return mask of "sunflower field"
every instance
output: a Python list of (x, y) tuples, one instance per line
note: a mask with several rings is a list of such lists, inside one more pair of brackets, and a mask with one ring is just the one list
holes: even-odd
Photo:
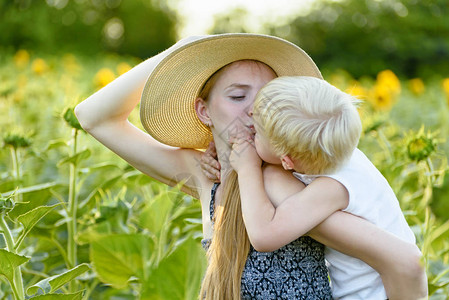
[[(0, 58), (0, 276), (0, 299), (196, 299), (206, 263), (205, 253), (201, 246), (201, 218), (199, 201), (155, 181), (137, 171), (101, 145), (83, 131), (72, 111), (75, 105), (137, 64), (140, 59), (116, 55), (89, 57), (71, 54), (42, 56), (24, 49), (16, 52), (6, 51)], [(396, 193), (407, 220), (415, 233), (427, 273), (430, 299), (447, 299), (449, 295), (449, 183), (448, 175), (449, 131), (449, 78), (400, 78), (390, 70), (381, 71), (374, 77), (354, 78), (342, 69), (323, 74), (329, 82), (361, 99), (360, 113), (364, 129), (359, 147), (364, 151), (388, 180)], [(138, 111), (131, 114), (131, 121), (139, 127)]]

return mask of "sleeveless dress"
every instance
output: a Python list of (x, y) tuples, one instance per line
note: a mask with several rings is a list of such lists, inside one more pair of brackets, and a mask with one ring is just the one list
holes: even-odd
[[(241, 293), (242, 299), (259, 299), (263, 300), (276, 299), (287, 299), (291, 300), (296, 299), (302, 300), (303, 299), (332, 299), (332, 294), (324, 258), (324, 246), (311, 238), (304, 236), (277, 250), (272, 252), (258, 252), (251, 246), (242, 276), (241, 283)], [(211, 191), (210, 214), (211, 220), (213, 220), (215, 204), (215, 193), (219, 184), (215, 183)], [(202, 239), (202, 246), (207, 250), (210, 245), (210, 239)]]

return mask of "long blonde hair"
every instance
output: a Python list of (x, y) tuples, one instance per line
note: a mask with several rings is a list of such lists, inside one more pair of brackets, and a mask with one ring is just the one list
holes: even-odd
[(242, 216), (239, 188), (237, 174), (235, 171), (231, 171), (226, 177), (220, 205), (216, 212), (213, 238), (207, 253), (209, 262), (202, 285), (200, 295), (200, 299), (215, 300), (241, 299), (241, 278), (250, 248), (250, 244)]
[[(209, 263), (201, 286), (200, 299), (215, 300), (237, 300), (241, 299), (241, 278), (250, 249), (250, 242), (247, 234), (242, 215), (240, 193), (237, 174), (234, 170), (226, 174), (222, 174), (223, 182), (223, 188), (220, 205), (215, 212), (214, 234), (209, 248), (207, 254)], [(228, 65), (215, 72), (205, 84), (198, 96), (207, 101), (210, 93), (215, 83)], [(252, 61), (257, 64), (264, 64), (260, 62)]]

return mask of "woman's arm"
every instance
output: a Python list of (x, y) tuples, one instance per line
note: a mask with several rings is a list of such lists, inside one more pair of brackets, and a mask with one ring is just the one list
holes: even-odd
[(205, 176), (201, 174), (198, 164), (200, 157), (199, 153), (194, 150), (176, 148), (161, 144), (150, 136), (133, 125), (128, 121), (128, 117), (139, 102), (146, 79), (159, 62), (168, 54), (195, 37), (181, 41), (163, 52), (141, 63), (86, 99), (75, 108), (75, 112), (83, 128), (103, 144), (142, 172), (166, 184), (173, 185), (182, 181), (186, 181), (185, 191), (198, 198), (197, 188), (200, 184), (199, 180), (205, 181)]
[[(421, 257), (421, 253), (416, 245), (406, 242), (363, 219), (345, 212), (335, 212), (323, 222), (311, 230), (308, 234), (316, 240), (345, 254), (358, 258), (372, 267), (380, 274), (389, 299), (421, 299), (427, 297), (427, 280)], [(267, 165), (263, 171), (267, 193), (275, 206), (280, 205), (285, 198), (304, 189), (304, 185), (279, 166)]]

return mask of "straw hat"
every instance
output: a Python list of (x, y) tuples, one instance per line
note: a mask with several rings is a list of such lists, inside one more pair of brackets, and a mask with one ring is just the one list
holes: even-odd
[(286, 76), (301, 75), (322, 78), (321, 73), (311, 58), (299, 47), (283, 39), (271, 36), (256, 34), (235, 33), (205, 36), (193, 41), (189, 41), (162, 59), (147, 79), (142, 95), (140, 110), (141, 121), (146, 131), (157, 140), (168, 145), (186, 148), (206, 149), (212, 138), (211, 130), (198, 119), (194, 107), (194, 102), (207, 79), (219, 69), (233, 61), (248, 59), (260, 61), (270, 66), (278, 76)]

